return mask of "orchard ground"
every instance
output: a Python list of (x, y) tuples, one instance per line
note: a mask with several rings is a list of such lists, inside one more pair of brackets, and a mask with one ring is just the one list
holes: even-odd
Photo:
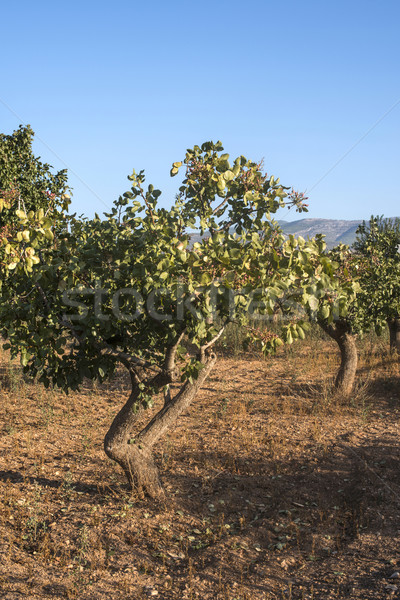
[(157, 448), (156, 456), (168, 496), (162, 503), (140, 498), (129, 492), (122, 471), (103, 455), (103, 436), (129, 392), (129, 383), (122, 372), (107, 386), (88, 385), (80, 392), (66, 396), (24, 379), (17, 364), (11, 362), (4, 352), (1, 358), (0, 519), (0, 589), (3, 600), (27, 599), (134, 600), (151, 597), (169, 600), (363, 599), (380, 599), (400, 596), (400, 578), (389, 577), (400, 570), (400, 489), (399, 456), (400, 366), (398, 358), (387, 353), (388, 341), (371, 337), (359, 341), (360, 357), (357, 390), (347, 402), (329, 392), (339, 359), (336, 346), (314, 332), (306, 341), (281, 350), (277, 356), (263, 360), (254, 352), (242, 353), (231, 337), (221, 344), (219, 364), (196, 401), (180, 420), (178, 426)]

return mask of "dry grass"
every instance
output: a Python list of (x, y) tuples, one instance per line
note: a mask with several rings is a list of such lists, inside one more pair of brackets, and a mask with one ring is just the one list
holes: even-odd
[(129, 389), (123, 375), (100, 389), (89, 385), (80, 393), (68, 397), (46, 390), (23, 378), (18, 367), (3, 354), (0, 371), (2, 424), (0, 448), (0, 588), (2, 599), (138, 599), (156, 596), (165, 600), (206, 599), (220, 600), (386, 598), (398, 580), (387, 578), (400, 567), (399, 478), (399, 364), (378, 340), (367, 339), (360, 342), (361, 360), (357, 389), (348, 403), (331, 393), (331, 382), (338, 362), (334, 346), (316, 336), (265, 361), (248, 354), (222, 360), (195, 404), (156, 451), (169, 499), (164, 503), (138, 499), (127, 490), (122, 473), (102, 453), (102, 437)]

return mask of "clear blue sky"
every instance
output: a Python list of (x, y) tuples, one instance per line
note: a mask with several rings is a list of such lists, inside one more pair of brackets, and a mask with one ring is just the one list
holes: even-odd
[[(351, 219), (368, 218), (371, 214), (400, 215), (398, 180), (400, 169), (400, 3), (396, 0), (354, 0), (226, 1), (176, 2), (95, 1), (37, 2), (4, 3), (2, 10), (0, 84), (0, 132), (11, 133), (22, 122), (31, 124), (36, 133), (35, 152), (57, 168), (69, 167), (70, 183), (74, 189), (73, 209), (88, 215), (106, 210), (117, 196), (130, 188), (126, 177), (133, 168), (146, 170), (148, 182), (163, 190), (162, 203), (167, 206), (174, 197), (177, 181), (169, 178), (170, 164), (183, 157), (186, 148), (210, 139), (220, 139), (231, 156), (243, 154), (253, 159), (264, 159), (267, 172), (281, 178), (282, 183), (309, 193), (310, 217)], [(338, 165), (334, 166), (372, 127), (382, 119)], [(293, 211), (283, 218), (301, 218)]]

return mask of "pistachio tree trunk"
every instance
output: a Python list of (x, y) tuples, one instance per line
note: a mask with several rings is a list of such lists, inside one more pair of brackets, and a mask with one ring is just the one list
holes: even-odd
[(388, 323), (390, 338), (390, 352), (396, 352), (400, 355), (400, 317), (388, 319), (387, 323)]
[(199, 374), (198, 379), (192, 382), (186, 381), (174, 397), (170, 398), (161, 409), (140, 432), (135, 431), (137, 425), (138, 413), (134, 411), (139, 395), (139, 389), (133, 389), (129, 399), (116, 416), (104, 440), (104, 448), (107, 456), (118, 463), (122, 468), (132, 489), (136, 490), (140, 496), (148, 495), (154, 498), (159, 498), (164, 496), (158, 470), (153, 457), (153, 447), (163, 435), (175, 425), (181, 413), (189, 407), (212, 370), (216, 362), (216, 356), (212, 353), (208, 358)]
[(336, 341), (339, 347), (341, 355), (341, 363), (335, 381), (335, 387), (343, 396), (349, 396), (352, 392), (354, 385), (358, 362), (358, 354), (354, 335), (352, 335), (350, 326), (345, 321), (339, 321), (328, 325), (320, 321), (320, 326), (330, 337)]

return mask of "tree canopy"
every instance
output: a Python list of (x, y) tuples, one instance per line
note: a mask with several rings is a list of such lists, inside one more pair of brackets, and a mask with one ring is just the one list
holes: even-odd
[(400, 219), (387, 219), (380, 216), (372, 216), (368, 223), (364, 222), (358, 229), (354, 248), (358, 256), (361, 286), (359, 297), (363, 319), (372, 320), (378, 333), (382, 332), (387, 322), (390, 330), (391, 348), (400, 352)]
[(20, 127), (10, 135), (0, 134), (0, 228), (8, 225), (16, 220), (15, 209), (22, 210), (26, 213), (43, 209), (47, 214), (57, 209), (66, 210), (69, 199), (66, 169), (53, 173), (51, 165), (41, 162), (40, 157), (35, 156), (32, 148), (34, 133), (29, 125)]
[(10, 135), (0, 134), (0, 263), (2, 270), (2, 281), (8, 278), (8, 271), (21, 268), (28, 272), (40, 261), (36, 253), (38, 245), (43, 238), (53, 239), (56, 217), (66, 213), (70, 200), (66, 169), (53, 174), (51, 165), (42, 162), (34, 154), (32, 146), (34, 134), (30, 126), (21, 126)]

